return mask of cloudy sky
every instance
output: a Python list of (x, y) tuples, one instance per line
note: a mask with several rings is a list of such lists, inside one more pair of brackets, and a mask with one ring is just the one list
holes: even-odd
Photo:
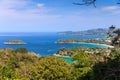
[(117, 2), (117, 0), (97, 0), (96, 4), (98, 8), (94, 8), (93, 5), (87, 6), (82, 6), (74, 5), (71, 3), (76, 2), (81, 2), (81, 0), (0, 0), (0, 32), (48, 32), (67, 31), (78, 31), (90, 29), (95, 28), (106, 28), (110, 26), (111, 25), (115, 25), (118, 27), (120, 27), (120, 5), (116, 4)]

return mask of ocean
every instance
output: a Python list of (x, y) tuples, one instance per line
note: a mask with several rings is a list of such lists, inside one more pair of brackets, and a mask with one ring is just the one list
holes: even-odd
[[(80, 44), (59, 44), (55, 43), (58, 39), (73, 38), (87, 39), (88, 38), (107, 38), (104, 36), (94, 36), (90, 35), (88, 36), (76, 35), (72, 35), (58, 34), (54, 32), (21, 32), (17, 33), (17, 32), (12, 33), (14, 32), (10, 32), (8, 33), (0, 33), (0, 48), (12, 48), (14, 49), (22, 47), (27, 48), (29, 52), (35, 52), (35, 53), (43, 56), (52, 55), (58, 51), (58, 49), (62, 48), (66, 48), (81, 47), (85, 47), (94, 48), (96, 47), (107, 48), (106, 46), (94, 44), (78, 43)], [(9, 44), (4, 44), (5, 40), (6, 41), (8, 40), (22, 40), (27, 44), (12, 45), (13, 44), (7, 45)]]

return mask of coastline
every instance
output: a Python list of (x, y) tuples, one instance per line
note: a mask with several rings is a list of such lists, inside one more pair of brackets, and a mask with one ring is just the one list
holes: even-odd
[(2, 44), (11, 45), (17, 45), (15, 44), (19, 45), (25, 44), (27, 43), (4, 43)]
[(55, 53), (55, 54), (52, 55), (54, 56), (59, 57), (68, 58), (72, 58), (69, 56), (63, 56)]
[[(12, 36), (8, 37), (9, 36), (1, 37), (0, 43), (1, 43), (0, 45), (1, 47), (4, 46), (4, 48), (10, 48), (8, 47), (12, 48), (17, 49), (15, 48), (22, 47), (26, 47), (29, 51), (34, 52), (43, 56), (52, 55), (57, 52), (60, 48), (69, 48), (78, 47), (82, 47), (82, 45), (74, 45), (75, 44), (71, 45), (63, 44), (57, 44), (53, 42), (55, 42), (59, 39), (64, 38), (62, 39), (66, 38), (70, 38), (68, 37), (73, 38), (77, 38), (75, 37), (80, 38), (84, 38), (84, 36), (80, 37), (82, 36), (74, 36), (58, 35), (56, 37), (56, 33), (55, 32), (53, 36), (53, 33), (44, 33), (46, 34), (41, 33), (37, 34), (39, 33), (33, 33), (35, 32), (31, 33), (31, 35), (27, 34), (27, 33), (23, 35), (23, 33), (19, 33), (17, 37)], [(12, 39), (13, 41), (14, 39), (17, 40), (22, 40), (27, 44), (4, 44), (5, 41), (10, 40)], [(90, 47), (93, 45), (88, 46), (90, 45), (85, 45), (85, 47), (91, 48)], [(13, 35), (17, 33), (15, 33), (10, 33), (7, 35)], [(96, 38), (96, 37), (90, 36), (88, 37), (92, 38)], [(98, 35), (97, 38), (102, 38), (99, 36)], [(92, 48), (96, 47), (97, 46), (93, 46)], [(28, 35), (30, 36), (25, 36)], [(36, 36), (39, 35), (41, 36)], [(46, 36), (47, 34), (47, 38)], [(84, 47), (84, 43), (83, 45)]]
[(52, 55), (58, 58), (62, 58), (66, 61), (70, 63), (76, 63), (78, 61), (76, 60), (75, 60), (69, 56), (63, 56), (58, 54), (54, 54)]
[(109, 48), (113, 48), (115, 47), (110, 45), (104, 44), (95, 43), (91, 43), (79, 42), (75, 42), (78, 43), (89, 44), (99, 45), (108, 47)]
[[(82, 42), (73, 42), (71, 43), (66, 43), (69, 44), (91, 44), (100, 46), (104, 46), (108, 48), (113, 48), (115, 47), (107, 44), (94, 43), (90, 43)], [(62, 44), (64, 43), (59, 43)]]

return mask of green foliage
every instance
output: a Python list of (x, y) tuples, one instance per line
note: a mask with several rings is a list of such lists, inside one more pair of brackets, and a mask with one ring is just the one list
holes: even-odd
[(12, 67), (6, 64), (5, 66), (1, 66), (0, 69), (0, 79), (14, 79), (15, 77), (15, 71), (11, 68)]
[[(33, 62), (37, 62), (35, 61), (39, 60), (40, 57), (34, 54), (30, 53), (27, 52), (26, 54), (23, 48), (21, 53), (21, 49), (17, 49), (15, 50), (11, 49), (0, 49), (0, 55), (1, 53), (0, 58), (0, 80), (29, 80), (29, 67), (35, 63)], [(20, 54), (24, 52), (25, 54)], [(18, 51), (16, 53), (16, 50)]]
[(94, 80), (97, 80), (95, 79), (100, 80), (120, 80), (120, 69), (119, 71), (120, 67), (120, 55), (118, 55), (114, 58), (116, 59), (113, 59), (109, 58), (107, 62), (100, 62), (95, 65), (93, 69), (94, 74), (93, 78), (94, 76)]
[(18, 48), (14, 51), (16, 52), (23, 53), (27, 53), (29, 51), (25, 48)]
[(73, 69), (72, 65), (63, 60), (64, 59), (54, 57), (52, 56), (45, 57), (41, 57), (37, 55), (32, 53), (28, 53), (25, 48), (20, 48), (15, 50), (7, 49), (0, 49), (1, 56), (0, 59), (0, 79), (7, 80), (71, 80), (71, 75), (72, 75), (71, 73), (72, 67)]
[[(79, 61), (76, 63), (75, 62), (74, 68), (72, 74), (73, 72), (73, 78), (75, 75), (76, 80), (81, 80), (85, 79), (85, 80), (89, 79), (89, 78), (92, 74), (87, 75), (88, 72), (91, 72), (93, 64), (93, 63), (89, 58), (87, 54), (86, 55), (85, 51), (80, 51), (82, 52), (77, 53), (76, 52), (73, 56), (73, 58)], [(86, 75), (86, 79), (85, 77)]]
[[(61, 58), (57, 58), (53, 56), (41, 57), (33, 53), (29, 53), (29, 52), (23, 54), (24, 50), (22, 52), (20, 48), (15, 50), (11, 49), (0, 49), (0, 80), (120, 80), (120, 58), (120, 49), (103, 49), (98, 48), (94, 49), (86, 48), (74, 48), (70, 49), (61, 49), (62, 51), (68, 53), (72, 53), (70, 54), (73, 58), (74, 59), (78, 61), (74, 63), (69, 63), (65, 61)], [(111, 51), (109, 56), (106, 56), (104, 55), (106, 51), (112, 50)], [(90, 53), (93, 52), (94, 52), (94, 54)], [(59, 55), (59, 52), (58, 53)]]
[(69, 64), (63, 60), (62, 59), (58, 59), (52, 56), (47, 56), (49, 57), (42, 58), (38, 63), (37, 61), (36, 65), (31, 67), (32, 68), (31, 75), (31, 79), (34, 80), (39, 80), (37, 79), (44, 80), (71, 80), (71, 69), (70, 64)]
[(111, 41), (111, 45), (115, 46), (116, 47), (120, 47), (120, 29), (119, 28), (117, 29), (116, 30), (114, 25), (113, 24), (110, 28), (109, 26), (109, 30), (107, 34), (108, 35), (108, 39), (112, 40)]
[(110, 58), (113, 59), (120, 55), (120, 50), (118, 49), (119, 50), (113, 49), (112, 49), (110, 54)]

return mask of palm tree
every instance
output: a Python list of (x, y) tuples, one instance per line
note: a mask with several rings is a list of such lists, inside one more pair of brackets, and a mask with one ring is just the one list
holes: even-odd
[(117, 44), (120, 48), (120, 29), (118, 29), (113, 32), (113, 33), (117, 34), (117, 35), (112, 42), (113, 42), (114, 46), (115, 45)]
[(112, 24), (109, 28), (109, 29), (107, 33), (107, 41), (111, 43), (112, 46), (113, 44), (113, 39), (115, 35), (115, 33), (113, 33), (115, 29), (115, 26), (113, 25)]
[(109, 28), (109, 32), (108, 30), (109, 36), (113, 37), (114, 35), (114, 33), (113, 33), (115, 29), (115, 26), (113, 25), (112, 24)]
[(120, 29), (118, 29), (113, 32), (116, 33), (119, 38), (120, 36)]
[(114, 24), (113, 26), (112, 24), (109, 28), (109, 29), (114, 30), (115, 28)]

